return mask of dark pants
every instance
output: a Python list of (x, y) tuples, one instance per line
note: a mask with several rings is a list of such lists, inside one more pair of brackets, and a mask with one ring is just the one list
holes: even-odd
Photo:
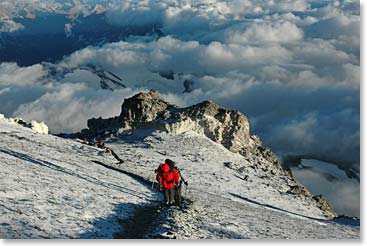
[(182, 189), (182, 185), (179, 185), (175, 187), (176, 191), (175, 194), (175, 198), (176, 204), (177, 206), (181, 206), (182, 200), (182, 195), (181, 191)]
[(170, 189), (164, 189), (164, 196), (165, 202), (166, 204), (168, 203), (172, 203), (170, 202), (175, 201), (175, 187), (174, 187)]

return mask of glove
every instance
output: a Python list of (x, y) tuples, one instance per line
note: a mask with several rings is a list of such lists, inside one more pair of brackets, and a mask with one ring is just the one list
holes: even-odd
[(183, 183), (187, 186), (188, 186), (188, 182), (186, 181)]

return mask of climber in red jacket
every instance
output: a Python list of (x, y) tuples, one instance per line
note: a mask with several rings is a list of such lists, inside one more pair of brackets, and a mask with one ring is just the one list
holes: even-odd
[(159, 167), (156, 171), (157, 175), (156, 176), (157, 181), (158, 181), (163, 189), (163, 192), (166, 206), (167, 205), (174, 205), (175, 203), (175, 190), (176, 192), (175, 185), (179, 185), (180, 177), (178, 171), (174, 168), (170, 167), (170, 165), (166, 163), (162, 164), (161, 163)]

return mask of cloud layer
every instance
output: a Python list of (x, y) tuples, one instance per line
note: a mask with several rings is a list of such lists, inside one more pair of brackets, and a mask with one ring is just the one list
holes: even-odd
[[(184, 106), (207, 99), (213, 100), (224, 106), (240, 110), (249, 117), (253, 133), (259, 134), (265, 144), (276, 150), (278, 154), (308, 154), (323, 155), (346, 163), (359, 171), (359, 116), (360, 57), (359, 28), (360, 23), (359, 4), (349, 1), (315, 1), (311, 0), (267, 1), (172, 0), (152, 1), (129, 0), (124, 2), (112, 1), (108, 5), (103, 1), (85, 2), (92, 5), (99, 2), (108, 9), (105, 15), (108, 23), (121, 27), (147, 30), (146, 35), (132, 35), (121, 41), (96, 47), (90, 46), (75, 52), (56, 64), (43, 63), (21, 68), (15, 63), (0, 63), (0, 95), (2, 103), (0, 109), (5, 114), (46, 121), (52, 132), (70, 132), (77, 131), (86, 126), (86, 119), (95, 116), (112, 116), (118, 114), (122, 100), (140, 90), (156, 88), (171, 102)], [(112, 92), (100, 90), (98, 77), (79, 68), (90, 64), (112, 72), (123, 78), (124, 82), (129, 88)], [(191, 86), (192, 92), (182, 94), (185, 80), (193, 81)], [(160, 76), (159, 73), (173, 73), (173, 78)], [(54, 77), (61, 72), (64, 76)]]
[(0, 36), (2, 32), (3, 33), (9, 33), (14, 32), (20, 30), (24, 28), (24, 26), (19, 23), (17, 23), (12, 20), (4, 20), (0, 19)]

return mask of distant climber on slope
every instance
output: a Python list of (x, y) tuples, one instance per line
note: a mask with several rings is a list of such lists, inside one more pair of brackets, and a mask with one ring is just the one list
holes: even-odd
[(89, 142), (86, 136), (84, 136), (82, 140), (84, 141), (81, 143), (85, 144), (89, 144)]
[(121, 164), (125, 162), (121, 159), (119, 157), (110, 147), (106, 146), (105, 142), (101, 141), (98, 141), (97, 143), (97, 147), (100, 148), (104, 149), (105, 151), (105, 153), (109, 153), (113, 155), (112, 156), (119, 162), (116, 164)]
[(105, 144), (102, 140), (98, 140), (96, 143), (96, 147), (98, 148), (105, 149)]
[(168, 206), (176, 204), (175, 201), (176, 191), (176, 187), (179, 183), (180, 181), (180, 177), (178, 172), (177, 169), (173, 168), (167, 163), (164, 163), (159, 165), (158, 169), (156, 169), (156, 178), (160, 185), (160, 190), (162, 190), (164, 195), (165, 205)]
[[(105, 153), (111, 154), (118, 162), (117, 164), (121, 164), (125, 162), (121, 159), (119, 157), (110, 147), (106, 146), (105, 142), (101, 140), (97, 140), (97, 142), (95, 136), (92, 141), (88, 141), (87, 137), (85, 136), (82, 138), (83, 142), (81, 143), (88, 145), (96, 147), (102, 149), (104, 149)], [(79, 148), (83, 149), (83, 145)]]

